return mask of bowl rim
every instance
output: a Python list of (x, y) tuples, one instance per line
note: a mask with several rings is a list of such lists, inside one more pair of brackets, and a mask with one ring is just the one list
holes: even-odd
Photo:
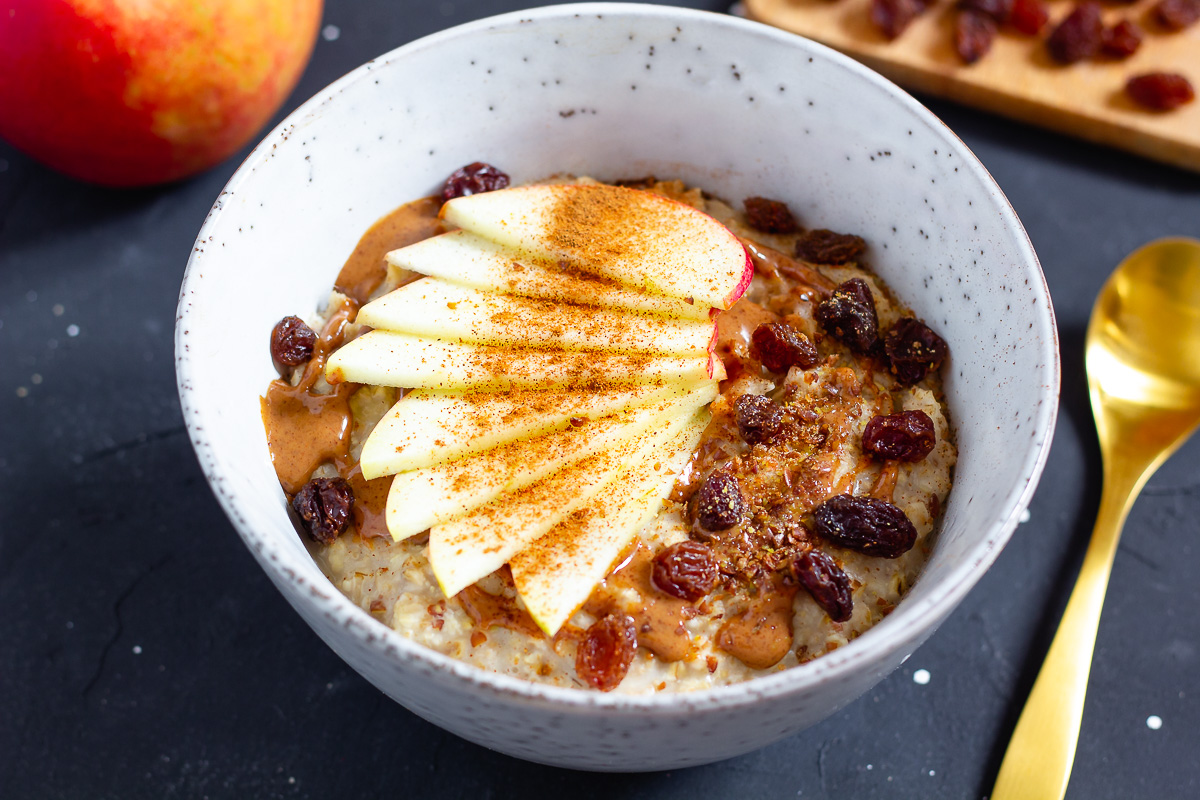
[[(425, 665), (477, 690), (579, 712), (673, 714), (686, 711), (730, 709), (800, 692), (854, 672), (860, 662), (882, 662), (889, 654), (922, 641), (947, 617), (998, 557), (1031, 499), (1047, 461), (1057, 419), (1061, 378), (1059, 338), (1048, 286), (1029, 236), (997, 183), (975, 155), (949, 127), (903, 89), (867, 67), (826, 46), (764, 24), (724, 14), (667, 6), (604, 2), (591, 2), (515, 11), (476, 20), (422, 37), (370, 60), (325, 87), (287, 115), (244, 159), (222, 190), (203, 223), (185, 269), (178, 302), (175, 335), (177, 385), (188, 435), (211, 490), (244, 543), (288, 599), (344, 623), (381, 659)], [(587, 16), (658, 18), (720, 26), (802, 50), (882, 90), (956, 148), (967, 170), (991, 192), (1004, 227), (1014, 232), (1019, 256), (1035, 269), (1045, 333), (1038, 345), (1045, 359), (1040, 377), (1045, 397), (1034, 414), (1033, 425), (1044, 434), (1025, 454), (1020, 479), (999, 501), (1005, 512), (924, 597), (898, 604), (894, 612), (848, 644), (804, 664), (730, 685), (677, 693), (631, 694), (605, 693), (541, 684), (492, 672), (425, 647), (370, 616), (334, 587), (311, 559), (271, 545), (269, 538), (257, 534), (250, 520), (256, 515), (222, 476), (231, 466), (214, 446), (196, 404), (191, 401), (192, 358), (184, 340), (191, 311), (187, 298), (193, 289), (192, 277), (203, 260), (203, 244), (223, 212), (222, 197), (240, 190), (253, 173), (252, 165), (287, 129), (335, 98), (344, 87), (368, 77), (373, 69), (452, 39), (528, 21)], [(315, 574), (328, 593), (306, 584), (305, 574)]]

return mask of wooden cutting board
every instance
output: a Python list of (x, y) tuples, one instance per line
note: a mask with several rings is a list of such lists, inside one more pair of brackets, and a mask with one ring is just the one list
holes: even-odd
[(888, 41), (869, 20), (870, 0), (744, 0), (746, 16), (822, 42), (851, 56), (907, 88), (936, 95), (1200, 172), (1200, 98), (1172, 112), (1153, 112), (1135, 106), (1123, 92), (1127, 77), (1151, 71), (1179, 72), (1187, 76), (1200, 95), (1200, 23), (1180, 32), (1166, 32), (1147, 17), (1156, 0), (1142, 0), (1130, 5), (1104, 4), (1105, 25), (1130, 17), (1147, 32), (1140, 50), (1124, 61), (1098, 59), (1062, 66), (1051, 60), (1044, 45), (1045, 34), (1075, 6), (1070, 0), (1053, 0), (1050, 21), (1040, 37), (1026, 37), (1003, 25), (991, 51), (974, 65), (964, 65), (953, 48), (955, 3), (939, 0), (894, 41)]

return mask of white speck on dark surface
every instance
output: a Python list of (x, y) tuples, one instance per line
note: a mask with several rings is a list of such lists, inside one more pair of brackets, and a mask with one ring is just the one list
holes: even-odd
[(1157, 730), (1161, 728), (1163, 724), (1163, 720), (1158, 715), (1150, 715), (1146, 720), (1146, 726), (1152, 730)]
[(28, 388), (24, 386), (19, 386), (16, 390), (16, 397), (23, 398), (28, 396), (29, 392)]
[(931, 673), (925, 669), (918, 669), (913, 674), (913, 682), (920, 685), (928, 685), (931, 679)]
[(143, 653), (143, 648), (139, 645), (134, 645), (132, 648), (132, 653), (135, 655), (139, 655)]
[(65, 307), (61, 304), (54, 304), (51, 310), (53, 315), (57, 317), (62, 316), (65, 312)]
[(1031, 518), (1030, 510), (1026, 509), (1022, 511), (1018, 521), (1023, 524), (1029, 522)]
[(322, 29), (322, 36), (324, 40), (329, 42), (336, 41), (340, 35), (340, 29), (337, 25), (329, 24)]
[(935, 776), (935, 770), (932, 770), (932, 769), (928, 771), (928, 775), (932, 777), (933, 776)]
[(74, 324), (71, 324), (66, 327), (66, 332), (69, 337), (76, 337), (80, 334), (80, 329), (78, 325)]
[(35, 374), (31, 375), (30, 382), (35, 385), (39, 385), (42, 383), (43, 379), (42, 375), (38, 373), (33, 373)]

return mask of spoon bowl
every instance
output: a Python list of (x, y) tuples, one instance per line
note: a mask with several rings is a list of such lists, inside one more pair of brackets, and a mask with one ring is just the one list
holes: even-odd
[(1107, 280), (1094, 305), (1086, 337), (1085, 356), (1091, 403), (1103, 460), (1103, 492), (1094, 532), (1077, 582), (1044, 663), (1012, 737), (992, 795), (993, 800), (1061, 800), (1067, 788), (1076, 747), (1099, 618), (1121, 531), (1128, 512), (1149, 476), (1193, 433), (1200, 422), (1200, 240), (1176, 238), (1151, 242), (1128, 256)]

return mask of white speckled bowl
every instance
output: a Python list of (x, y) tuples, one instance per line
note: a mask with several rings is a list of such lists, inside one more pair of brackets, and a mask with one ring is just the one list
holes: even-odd
[[(477, 743), (529, 760), (589, 770), (666, 769), (709, 762), (749, 751), (815, 722), (867, 691), (932, 633), (992, 563), (1016, 526), (1043, 468), (1055, 420), (1059, 379), (1057, 336), (1046, 285), (1026, 234), (1000, 190), (962, 142), (922, 106), (880, 76), (818, 44), (741, 19), (662, 7), (598, 4), (546, 8), (484, 20), (422, 39), (368, 63), (319, 93), (267, 137), (236, 173), (204, 222), (181, 289), (176, 337), (179, 391), (191, 439), (213, 490), (248, 547), (293, 606), (332, 648), (381, 690), (424, 718)], [(489, 674), (411, 643), (351, 604), (319, 572), (293, 529), (267, 453), (258, 400), (272, 374), (266, 339), (273, 324), (286, 314), (311, 312), (325, 297), (340, 266), (369, 224), (401, 203), (433, 192), (451, 170), (476, 159), (496, 163), (522, 182), (560, 171), (601, 177), (676, 176), (735, 202), (751, 193), (786, 200), (806, 225), (860, 233), (870, 244), (870, 262), (895, 291), (944, 336), (952, 348), (944, 383), (960, 450), (955, 482), (934, 552), (922, 576), (893, 614), (850, 645), (796, 669), (742, 684), (688, 695), (628, 696), (548, 688)]]

